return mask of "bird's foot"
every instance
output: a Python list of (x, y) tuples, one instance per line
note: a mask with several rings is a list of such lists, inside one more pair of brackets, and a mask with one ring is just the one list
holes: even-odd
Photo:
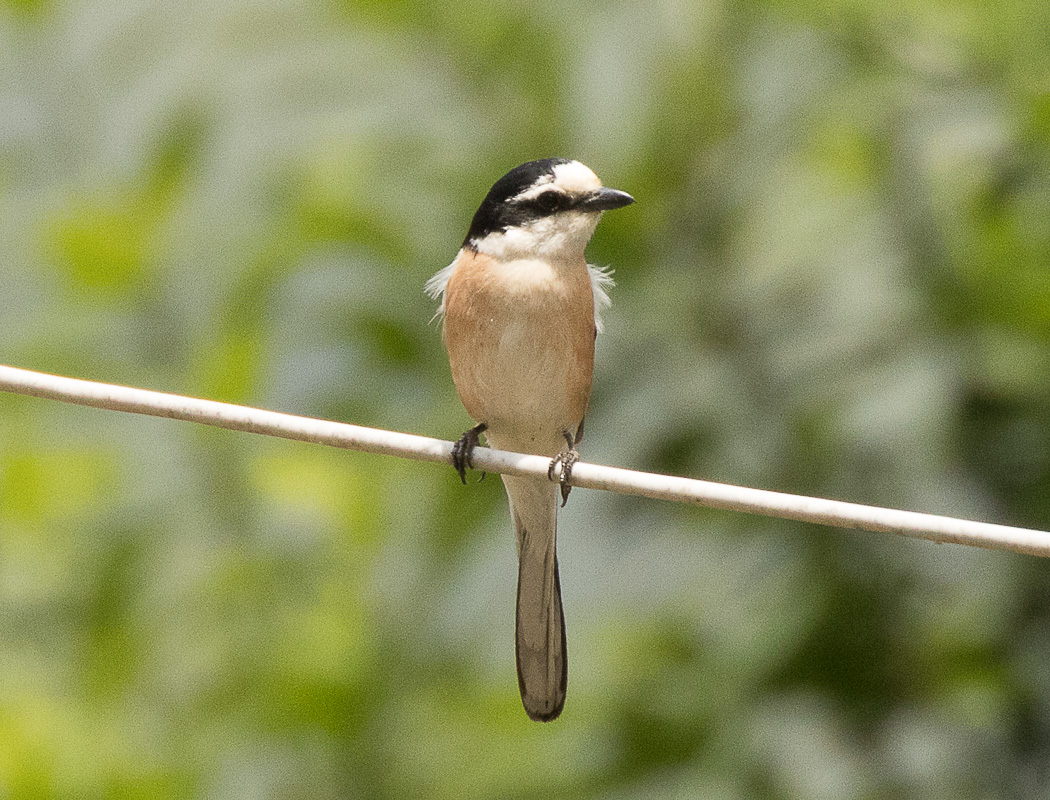
[(561, 507), (565, 506), (572, 487), (570, 483), (573, 466), (578, 462), (580, 457), (576, 445), (578, 438), (576, 440), (567, 432), (563, 432), (568, 446), (566, 450), (560, 453), (552, 459), (548, 469), (548, 479), (559, 483), (562, 500)]
[(467, 468), (473, 469), (473, 451), (479, 444), (479, 437), (487, 428), (487, 424), (481, 423), (465, 432), (454, 444), (452, 450), (452, 463), (464, 484), (466, 484), (465, 473)]

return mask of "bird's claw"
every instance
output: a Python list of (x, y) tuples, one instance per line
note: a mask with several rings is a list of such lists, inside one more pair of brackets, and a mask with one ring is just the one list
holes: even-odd
[(561, 506), (565, 506), (572, 488), (570, 484), (573, 466), (578, 462), (580, 457), (576, 446), (576, 442), (570, 434), (566, 433), (565, 437), (568, 444), (568, 448), (553, 458), (548, 469), (548, 480), (557, 481), (560, 487), (562, 501)]
[(465, 486), (466, 483), (465, 474), (467, 468), (473, 469), (473, 451), (479, 444), (479, 436), (488, 428), (484, 422), (465, 432), (453, 445), (451, 456), (453, 465)]

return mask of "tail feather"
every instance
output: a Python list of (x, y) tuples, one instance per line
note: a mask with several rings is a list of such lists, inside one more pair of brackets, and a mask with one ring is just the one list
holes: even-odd
[(517, 534), (519, 562), (516, 621), (516, 659), (520, 691), (524, 707), (531, 720), (550, 721), (559, 715), (565, 702), (567, 681), (566, 637), (556, 550), (557, 486), (546, 481), (505, 476), (503, 480), (507, 490)]

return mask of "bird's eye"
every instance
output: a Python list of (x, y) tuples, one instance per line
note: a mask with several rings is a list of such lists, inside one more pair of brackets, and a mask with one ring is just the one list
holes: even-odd
[(551, 212), (562, 209), (566, 206), (565, 200), (567, 199), (561, 193), (553, 191), (547, 191), (540, 194), (535, 198), (534, 203), (537, 208), (544, 212)]

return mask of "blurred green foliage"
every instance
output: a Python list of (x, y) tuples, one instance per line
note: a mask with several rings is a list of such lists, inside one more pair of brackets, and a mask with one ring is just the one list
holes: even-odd
[[(0, 363), (450, 438), (471, 424), (457, 402), (423, 282), (453, 257), (482, 194), (507, 169), (531, 157), (576, 156), (640, 202), (602, 222), (590, 255), (616, 268), (615, 305), (605, 320), (584, 457), (598, 462), (1037, 527), (1050, 528), (1050, 5), (1029, 0), (999, 2), (477, 2), (24, 2), (0, 2)], [(0, 394), (0, 798), (662, 797), (751, 798), (1011, 798), (1043, 795), (1050, 761), (1050, 573), (1042, 560), (577, 491), (562, 516), (560, 549), (571, 651), (570, 701), (554, 725), (530, 724), (519, 706), (512, 659), (514, 541), (499, 481), (459, 485), (453, 470)]]

